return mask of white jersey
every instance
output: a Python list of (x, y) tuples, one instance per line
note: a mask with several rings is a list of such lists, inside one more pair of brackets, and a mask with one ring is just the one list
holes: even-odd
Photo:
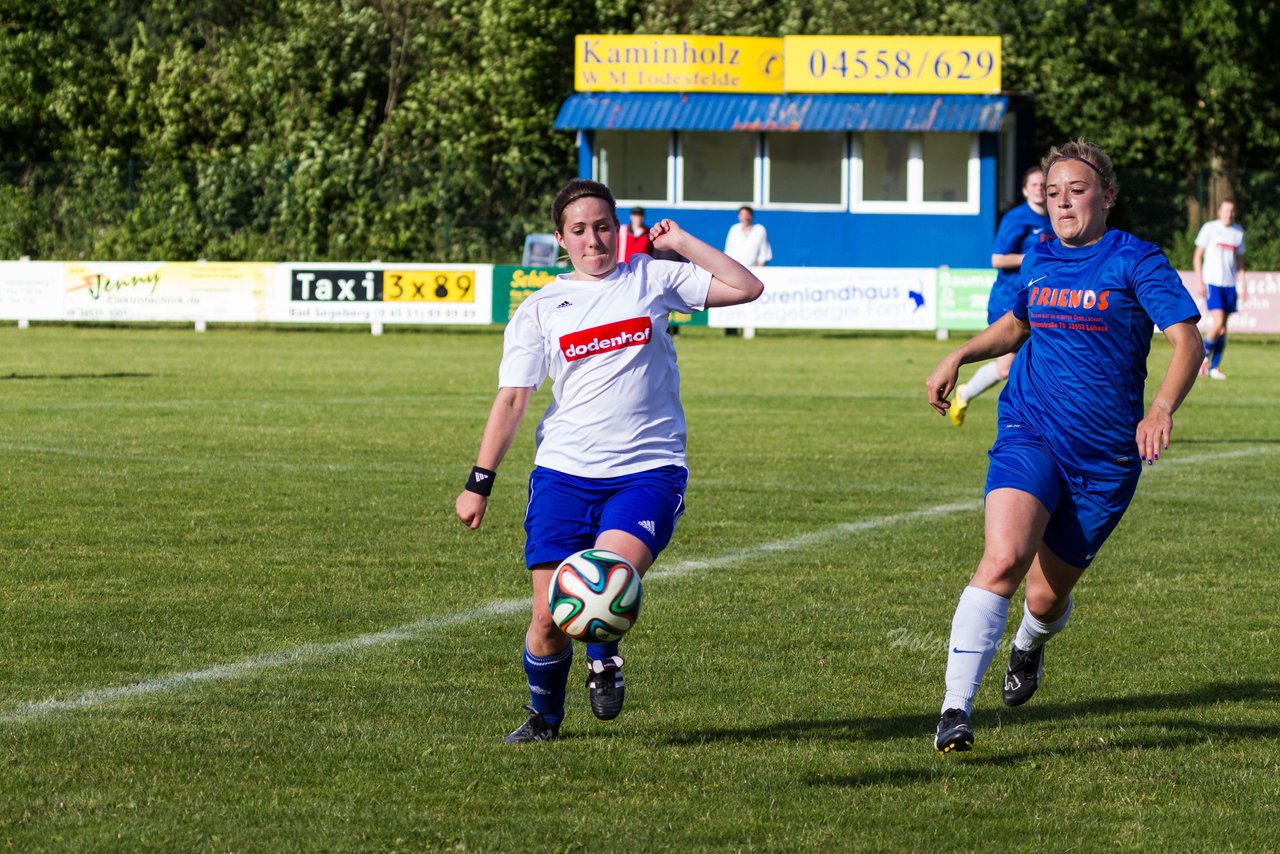
[(753, 223), (745, 232), (739, 223), (730, 228), (725, 241), (725, 254), (747, 267), (761, 266), (773, 259), (766, 229), (758, 223)]
[(1225, 225), (1219, 220), (1213, 220), (1202, 225), (1195, 242), (1197, 246), (1204, 250), (1202, 261), (1202, 276), (1205, 284), (1232, 287), (1236, 286), (1237, 274), (1236, 252), (1243, 256), (1245, 250), (1244, 229), (1238, 224)]
[(619, 476), (671, 465), (685, 465), (686, 426), (680, 399), (675, 347), (667, 331), (669, 311), (692, 312), (704, 308), (712, 276), (693, 264), (654, 260), (639, 254), (601, 281), (579, 281), (564, 274), (525, 299), (506, 328), (498, 386), (539, 388), (548, 374), (553, 382), (553, 400), (538, 427), (536, 464), (572, 475), (597, 478)]

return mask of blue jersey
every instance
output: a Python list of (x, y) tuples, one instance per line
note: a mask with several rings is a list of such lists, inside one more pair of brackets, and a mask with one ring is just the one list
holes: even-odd
[[(993, 254), (1028, 254), (1036, 246), (1054, 237), (1049, 215), (1036, 213), (1029, 204), (1025, 203), (1012, 209), (1001, 219), (993, 245)], [(989, 324), (1011, 309), (1022, 280), (1021, 270), (1000, 270), (990, 293), (988, 304)]]
[(1143, 416), (1143, 394), (1153, 323), (1165, 328), (1182, 321), (1200, 319), (1195, 304), (1171, 265), (1156, 246), (1113, 228), (1095, 244), (1081, 248), (1067, 248), (1055, 239), (1036, 248), (1024, 259), (1022, 271), (1025, 284), (1012, 308), (1016, 317), (1030, 323), (1031, 333), (1015, 360), (999, 406), (999, 433), (1027, 428), (1039, 434), (1064, 468), (1100, 477), (1125, 475), (1140, 464), (1135, 436), (1136, 426)]

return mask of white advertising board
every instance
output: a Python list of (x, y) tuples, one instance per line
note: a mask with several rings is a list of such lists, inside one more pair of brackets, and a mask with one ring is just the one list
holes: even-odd
[(144, 262), (63, 262), (62, 319), (78, 321), (189, 321), (254, 322), (266, 320), (268, 302), (276, 265), (268, 263)]
[(62, 293), (63, 271), (63, 262), (15, 262), (0, 262), (0, 318), (16, 320), (61, 320), (63, 307)]
[(935, 300), (937, 272), (936, 268), (855, 268), (763, 267), (752, 270), (765, 285), (764, 294), (755, 302), (740, 306), (710, 309), (708, 323), (714, 327), (892, 330), (934, 330), (936, 320)]
[[(1280, 333), (1280, 272), (1250, 272), (1246, 271), (1243, 294), (1238, 301), (1238, 313), (1230, 317), (1228, 329), (1232, 333)], [(1210, 321), (1203, 296), (1199, 292), (1199, 281), (1193, 272), (1179, 271), (1183, 284), (1192, 295), (1202, 316), (1200, 326), (1202, 330), (1208, 328)]]
[(274, 302), (268, 319), (279, 322), (327, 323), (486, 324), (492, 323), (493, 265), (431, 264), (341, 264), (321, 263), (278, 264)]

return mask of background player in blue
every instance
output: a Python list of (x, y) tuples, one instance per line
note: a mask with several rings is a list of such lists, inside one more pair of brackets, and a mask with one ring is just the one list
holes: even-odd
[[(984, 553), (971, 581), (961, 596), (953, 618), (942, 712), (934, 740), (937, 751), (968, 750), (974, 741), (970, 718), (974, 695), (1002, 637), (1011, 596), (1026, 577), (1024, 612), (1004, 679), (1003, 701), (1012, 707), (1027, 702), (1041, 682), (1045, 642), (1064, 628), (1072, 607), (1072, 589), (1123, 515), (1136, 487), (1143, 460), (1152, 465), (1171, 439), (1172, 415), (1193, 385), (1203, 353), (1195, 305), (1159, 248), (1105, 225), (1118, 188), (1110, 158), (1099, 148), (1082, 140), (1052, 149), (1044, 161), (1049, 209), (1057, 238), (1032, 250), (1023, 266), (1026, 284), (1012, 310), (943, 360), (926, 381), (929, 403), (945, 415), (960, 365), (1018, 350), (1009, 383), (1000, 397), (997, 440), (991, 451), (986, 485)], [(1144, 417), (1143, 399), (1153, 322), (1163, 330), (1173, 349), (1169, 366)]]
[[(1052, 225), (1045, 206), (1044, 172), (1038, 163), (1023, 174), (1022, 192), (1025, 202), (1007, 212), (1000, 222), (994, 242), (991, 264), (999, 272), (989, 295), (987, 323), (991, 325), (1012, 308), (1022, 281), (1021, 271), (1025, 255), (1038, 245), (1053, 237)], [(963, 425), (968, 403), (993, 385), (1007, 379), (1014, 357), (1010, 352), (980, 367), (968, 382), (957, 387), (955, 400), (948, 412), (950, 419), (957, 427)]]
[[(650, 229), (654, 249), (675, 251), (693, 263), (659, 261), (642, 254), (619, 264), (617, 204), (605, 184), (577, 179), (563, 188), (552, 205), (557, 239), (574, 268), (528, 297), (519, 307), (506, 329), (496, 397), (485, 427), (475, 467), (454, 507), (460, 520), (473, 530), (481, 525), (497, 469), (515, 437), (531, 395), (549, 375), (553, 382), (553, 399), (537, 429), (537, 455), (529, 483), (525, 557), (533, 588), (532, 612), (522, 655), (531, 698), (528, 720), (507, 737), (508, 744), (542, 741), (558, 737), (574, 646), (551, 618), (547, 601), (550, 578), (556, 566), (571, 553), (594, 547), (618, 553), (643, 574), (669, 541), (684, 506), (686, 426), (680, 400), (675, 348), (666, 330), (669, 312), (739, 304), (756, 299), (764, 289), (758, 279), (740, 264), (664, 219)], [(616, 644), (587, 644), (588, 670), (587, 687), (593, 714), (602, 721), (617, 717), (623, 702), (622, 658)]]

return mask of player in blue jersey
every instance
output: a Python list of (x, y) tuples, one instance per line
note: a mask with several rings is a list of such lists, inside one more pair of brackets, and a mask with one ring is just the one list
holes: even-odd
[[(1022, 192), (1025, 202), (1007, 212), (1000, 222), (994, 242), (991, 263), (998, 273), (988, 298), (988, 325), (993, 324), (1012, 308), (1022, 281), (1021, 270), (1024, 258), (1034, 247), (1053, 237), (1052, 226), (1045, 205), (1044, 173), (1038, 163), (1023, 174)], [(957, 388), (954, 402), (948, 411), (951, 422), (958, 427), (963, 425), (969, 402), (992, 386), (1007, 379), (1015, 356), (1011, 352), (980, 367), (967, 382)]]
[[(550, 377), (553, 399), (537, 429), (535, 466), (529, 480), (525, 556), (533, 587), (531, 622), (525, 635), (523, 662), (530, 694), (529, 719), (505, 738), (509, 744), (552, 740), (559, 735), (573, 653), (569, 637), (551, 620), (547, 591), (555, 567), (572, 553), (594, 547), (618, 553), (643, 574), (668, 544), (684, 507), (686, 422), (680, 400), (676, 351), (667, 330), (669, 314), (744, 303), (758, 298), (764, 287), (750, 271), (665, 218), (650, 229), (654, 249), (675, 251), (693, 263), (658, 261), (643, 253), (619, 263), (617, 204), (605, 184), (575, 179), (557, 194), (552, 212), (557, 242), (567, 253), (574, 270), (539, 289), (520, 305), (507, 327), (498, 379), (499, 389), (485, 427), (475, 467), (454, 506), (460, 520), (474, 531), (482, 524), (497, 469), (515, 437), (532, 393)], [(587, 644), (588, 673), (586, 685), (593, 715), (609, 721), (620, 713), (624, 701), (623, 661), (616, 642)]]
[[(997, 433), (986, 480), (984, 552), (952, 620), (942, 715), (934, 737), (937, 751), (969, 750), (974, 740), (970, 717), (974, 695), (1002, 637), (1011, 596), (1026, 578), (1024, 614), (1013, 643), (1003, 688), (1003, 701), (1012, 707), (1027, 702), (1042, 681), (1045, 642), (1064, 628), (1072, 607), (1071, 591), (1121, 518), (1136, 488), (1143, 460), (1152, 465), (1171, 440), (1174, 413), (1193, 384), (1203, 353), (1196, 307), (1169, 262), (1155, 246), (1106, 224), (1118, 188), (1110, 158), (1101, 149), (1082, 140), (1051, 149), (1044, 161), (1048, 206), (1057, 238), (1034, 248), (1022, 264), (1025, 285), (1011, 311), (944, 359), (926, 381), (929, 403), (945, 415), (960, 365), (1017, 351), (1009, 382), (1000, 396)], [(1172, 357), (1150, 406), (1143, 415), (1143, 398), (1153, 322), (1172, 345)]]

